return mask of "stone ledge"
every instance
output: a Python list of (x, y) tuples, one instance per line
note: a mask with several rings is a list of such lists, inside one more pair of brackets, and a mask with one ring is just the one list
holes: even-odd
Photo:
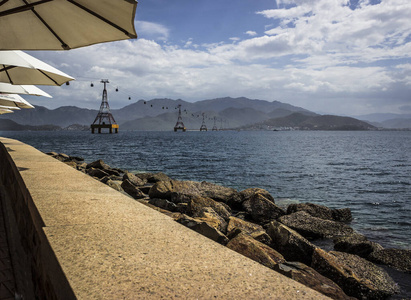
[[(28, 251), (36, 251), (32, 258), (34, 269), (47, 265), (51, 266), (43, 269), (37, 285), (37, 294), (58, 299), (123, 299), (196, 298), (303, 299), (326, 299), (326, 297), (296, 282), (188, 229), (162, 214), (120, 193), (27, 145), (15, 140), (0, 138), (0, 160), (3, 169), (7, 163), (7, 171), (1, 171), (1, 180), (14, 201), (14, 212), (18, 221), (23, 222), (18, 216), (23, 210), (30, 221), (19, 225), (23, 233), (30, 231), (35, 238)], [(10, 181), (11, 174), (15, 179)]]

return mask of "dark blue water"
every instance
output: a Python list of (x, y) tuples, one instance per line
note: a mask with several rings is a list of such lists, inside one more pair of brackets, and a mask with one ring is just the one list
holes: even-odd
[(326, 205), (333, 208), (350, 207), (355, 218), (351, 225), (357, 230), (386, 247), (411, 248), (411, 132), (327, 132), (315, 131), (259, 132), (210, 131), (208, 132), (121, 132), (117, 134), (92, 135), (88, 132), (0, 132), (0, 136), (15, 138), (33, 146), (44, 152), (50, 151), (61, 152), (71, 155), (84, 157), (88, 161), (102, 159), (113, 167), (123, 168), (135, 172), (156, 172), (161, 171), (176, 179), (185, 180), (208, 181), (241, 190), (252, 187), (259, 187), (268, 190), (274, 197), (279, 205), (300, 202), (311, 202)]

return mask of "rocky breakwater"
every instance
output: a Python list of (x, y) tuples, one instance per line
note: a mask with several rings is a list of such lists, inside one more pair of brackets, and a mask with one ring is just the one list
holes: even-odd
[[(162, 173), (143, 173), (133, 174), (124, 170), (112, 168), (100, 160), (87, 164), (80, 158), (52, 152), (48, 154), (110, 186), (118, 191), (170, 216), (178, 222), (219, 243), (237, 252), (334, 299), (386, 299), (401, 292), (398, 285), (380, 265), (385, 265), (404, 273), (411, 273), (411, 250), (397, 249), (386, 249), (377, 243), (369, 241), (365, 236), (357, 232), (348, 225), (352, 218), (350, 208), (334, 209), (310, 203), (292, 204), (285, 209), (278, 206), (268, 191), (258, 188), (252, 188), (241, 191), (208, 182), (184, 181), (174, 180)], [(332, 239), (334, 244), (334, 251), (326, 251), (315, 244), (318, 239)]]

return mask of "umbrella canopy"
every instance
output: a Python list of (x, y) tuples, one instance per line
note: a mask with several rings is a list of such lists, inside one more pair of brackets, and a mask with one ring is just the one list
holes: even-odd
[(74, 78), (43, 62), (21, 51), (0, 51), (0, 82), (22, 85), (32, 84), (43, 85), (61, 85), (69, 81), (74, 80)]
[(99, 43), (133, 38), (137, 38), (134, 26), (134, 20), (137, 4), (136, 0), (7, 0), (1, 0), (0, 5), (0, 50), (67, 50)]
[(13, 110), (20, 110), (20, 108), (16, 107), (7, 106), (1, 105), (0, 104), (0, 109)]
[(51, 98), (53, 97), (48, 94), (35, 86), (31, 85), (10, 85), (12, 84), (4, 83), (0, 82), (0, 93), (11, 94), (25, 94), (39, 96), (43, 96)]
[(28, 108), (34, 108), (34, 106), (20, 96), (16, 94), (1, 94), (0, 92), (0, 105), (9, 106), (9, 107)]
[(0, 109), (0, 115), (3, 114), (9, 113), (13, 113), (13, 111), (8, 109)]

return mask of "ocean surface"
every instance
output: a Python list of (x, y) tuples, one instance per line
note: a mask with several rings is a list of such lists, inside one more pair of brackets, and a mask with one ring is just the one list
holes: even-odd
[(116, 134), (92, 134), (88, 132), (10, 132), (0, 131), (0, 136), (17, 139), (45, 152), (53, 151), (83, 157), (88, 163), (101, 158), (112, 167), (122, 168), (134, 172), (163, 172), (175, 179), (185, 180), (208, 181), (241, 190), (252, 187), (264, 188), (271, 193), (279, 205), (285, 207), (290, 203), (309, 202), (326, 205), (332, 208), (351, 208), (354, 219), (351, 224), (353, 228), (386, 247), (411, 249), (411, 131), (269, 131), (247, 132), (243, 131), (193, 132), (120, 132)]

